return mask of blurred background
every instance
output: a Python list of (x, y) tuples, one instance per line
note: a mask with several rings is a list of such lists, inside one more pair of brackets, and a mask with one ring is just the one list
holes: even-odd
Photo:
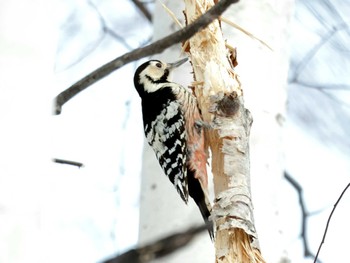
[[(98, 262), (135, 246), (201, 222), (201, 217), (194, 205), (185, 206), (159, 168), (153, 153), (144, 142), (140, 101), (132, 82), (134, 71), (144, 60), (128, 64), (79, 94), (64, 105), (61, 115), (53, 115), (54, 97), (69, 86), (108, 61), (169, 34), (179, 28), (158, 2), (151, 0), (52, 0), (48, 1), (2, 0), (0, 6), (0, 262)], [(233, 5), (223, 15), (268, 44), (270, 49), (227, 24), (222, 24), (224, 35), (230, 45), (237, 48), (239, 65), (235, 68), (241, 79), (247, 108), (251, 110), (254, 120), (251, 139), (252, 193), (256, 223), (262, 254), (267, 262), (312, 262), (322, 238), (328, 217), (339, 196), (350, 180), (350, 142), (348, 134), (350, 130), (350, 16), (350, 1), (281, 1), (266, 0), (243, 2)], [(348, 208), (350, 204), (350, 193), (345, 193), (334, 214), (319, 259), (323, 262), (344, 262), (348, 245), (346, 238), (350, 233)], [(159, 262), (214, 262), (213, 249), (207, 234), (203, 233), (190, 246)], [(164, 53), (152, 56), (172, 63), (181, 56), (180, 45), (176, 44)], [(189, 63), (174, 75), (175, 81), (188, 86), (192, 77)], [(182, 1), (164, 1), (184, 26)], [(84, 166), (56, 163), (53, 159), (74, 161)], [(206, 250), (202, 256), (195, 252)]]

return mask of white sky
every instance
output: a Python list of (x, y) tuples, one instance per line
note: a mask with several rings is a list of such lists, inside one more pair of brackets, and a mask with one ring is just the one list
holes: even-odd
[[(72, 11), (69, 2), (49, 1), (2, 1), (0, 3), (0, 118), (1, 125), (0, 140), (0, 263), (34, 262), (94, 262), (134, 244), (137, 240), (139, 181), (143, 137), (139, 101), (136, 93), (132, 89), (132, 76), (135, 65), (131, 64), (81, 94), (65, 105), (61, 116), (51, 116), (52, 97), (70, 84), (103, 63), (126, 51), (124, 46), (103, 41), (95, 52), (100, 55), (84, 60), (84, 66), (53, 72), (61, 21)], [(308, 210), (312, 212), (323, 210), (309, 219), (309, 240), (311, 249), (315, 252), (321, 238), (326, 220), (332, 206), (349, 180), (350, 163), (342, 154), (319, 145), (317, 141), (306, 135), (290, 123), (286, 132), (287, 163), (288, 169), (303, 186)], [(333, 218), (321, 256), (324, 262), (343, 262), (349, 244), (340, 240), (350, 235), (348, 208), (350, 201), (350, 194), (346, 193)], [(301, 242), (298, 238), (299, 224), (298, 217), (299, 209), (294, 191), (289, 185), (285, 184), (286, 209), (290, 209), (291, 218), (286, 218), (291, 227), (290, 257), (294, 258), (294, 262), (313, 262), (302, 258)], [(82, 169), (51, 163), (53, 157), (83, 162), (86, 166)], [(76, 56), (73, 49), (62, 54), (60, 64), (65, 66), (70, 57)], [(86, 23), (94, 19), (87, 14)], [(97, 30), (92, 22), (89, 30)], [(137, 46), (137, 42), (133, 40), (130, 45)], [(130, 8), (130, 4), (123, 7)]]

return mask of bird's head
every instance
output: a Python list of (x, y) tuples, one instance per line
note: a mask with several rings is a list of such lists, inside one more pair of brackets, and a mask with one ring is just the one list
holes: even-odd
[(162, 62), (158, 60), (151, 60), (144, 63), (138, 67), (135, 73), (134, 78), (134, 84), (136, 89), (141, 97), (145, 93), (151, 93), (157, 91), (162, 86), (158, 84), (166, 83), (170, 81), (170, 74), (172, 70), (178, 67), (184, 63), (189, 59), (185, 58), (173, 63), (168, 63)]

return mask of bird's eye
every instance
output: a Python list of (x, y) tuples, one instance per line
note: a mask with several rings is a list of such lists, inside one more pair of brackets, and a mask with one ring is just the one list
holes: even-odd
[(162, 64), (158, 62), (157, 64), (156, 62), (156, 67), (161, 68), (162, 66)]

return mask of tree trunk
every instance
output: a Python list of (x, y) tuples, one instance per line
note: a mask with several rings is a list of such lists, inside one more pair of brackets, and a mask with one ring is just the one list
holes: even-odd
[(283, 173), (285, 168), (283, 143), (282, 139), (286, 100), (287, 75), (289, 63), (288, 50), (289, 22), (293, 13), (294, 0), (281, 1), (263, 0), (261, 1), (241, 1), (237, 4), (232, 6), (223, 16), (232, 20), (268, 44), (272, 49), (267, 48), (258, 41), (253, 40), (226, 23), (222, 23), (224, 34), (231, 46), (237, 47), (239, 64), (237, 69), (243, 88), (246, 107), (250, 110), (254, 119), (251, 131), (250, 147), (251, 179), (252, 196), (254, 205), (255, 226), (259, 234), (259, 241), (265, 260), (270, 263), (275, 262), (286, 262), (286, 249), (290, 244), (286, 237), (286, 232), (290, 231), (290, 212), (285, 200)]
[[(195, 83), (194, 88), (205, 123), (213, 123), (214, 128), (206, 131), (206, 140), (212, 155), (212, 170), (214, 177), (215, 201), (212, 215), (217, 230), (215, 242), (216, 252), (216, 262), (264, 262), (260, 254), (257, 236), (254, 224), (250, 189), (249, 136), (252, 119), (249, 111), (244, 108), (242, 90), (238, 77), (234, 71), (235, 52), (226, 48), (219, 21), (215, 21), (205, 29), (198, 33), (185, 44), (189, 53), (194, 71)], [(204, 1), (185, 0), (186, 6), (185, 12), (188, 24), (192, 22), (214, 5), (214, 1), (202, 0)]]

